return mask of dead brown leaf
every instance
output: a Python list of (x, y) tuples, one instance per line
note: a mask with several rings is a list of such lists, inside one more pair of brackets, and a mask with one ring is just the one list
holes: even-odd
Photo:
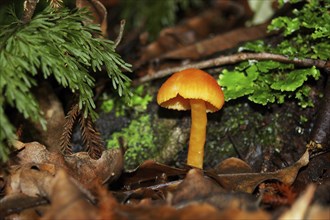
[[(298, 161), (293, 165), (283, 169), (274, 172), (264, 173), (245, 173), (240, 171), (240, 166), (237, 166), (237, 161), (233, 161), (235, 162), (233, 166), (237, 167), (231, 171), (235, 173), (222, 173), (218, 174), (213, 171), (206, 172), (206, 174), (218, 181), (221, 186), (228, 190), (240, 191), (249, 193), (253, 192), (256, 187), (261, 183), (267, 180), (277, 180), (286, 184), (291, 185), (295, 180), (299, 170), (303, 167), (307, 165), (309, 161), (309, 153), (307, 150)], [(247, 168), (244, 164), (243, 170)], [(231, 165), (229, 164), (224, 167), (228, 167)], [(231, 159), (229, 163), (233, 162)], [(226, 164), (226, 161), (222, 162)]]
[[(81, 152), (66, 156), (56, 152), (49, 152), (46, 147), (42, 145), (37, 142), (30, 142), (32, 143), (22, 144), (25, 146), (16, 154), (19, 159), (19, 164), (21, 165), (33, 163), (34, 164), (52, 164), (55, 166), (54, 170), (61, 168), (65, 169), (68, 173), (82, 184), (88, 187), (88, 185), (96, 181), (103, 183), (112, 181), (118, 178), (122, 171), (123, 167), (123, 157), (121, 149), (109, 150), (103, 151), (101, 158), (95, 160), (90, 157), (87, 152)], [(17, 145), (22, 145), (21, 143), (17, 142)]]
[(54, 173), (49, 172), (48, 169), (49, 166), (53, 166), (50, 164), (43, 164), (43, 166), (39, 166), (39, 164), (29, 163), (30, 164), (25, 164), (21, 166), (16, 166), (11, 168), (10, 172), (11, 174), (7, 180), (6, 189), (6, 195), (18, 193), (22, 193), (28, 196), (34, 197), (41, 196), (45, 196), (49, 193), (50, 189), (49, 182), (54, 178)]
[[(181, 55), (180, 59), (189, 58), (189, 51), (187, 51), (187, 46), (196, 43), (193, 47), (197, 45), (199, 47), (200, 43), (198, 42), (206, 38), (211, 34), (218, 33), (222, 33), (243, 24), (240, 20), (252, 16), (251, 11), (247, 6), (248, 5), (245, 0), (243, 1), (214, 1), (212, 6), (198, 14), (187, 19), (177, 26), (166, 28), (161, 31), (157, 40), (148, 45), (142, 50), (140, 59), (133, 64), (134, 68), (138, 68), (142, 65), (151, 60), (170, 58), (178, 58), (173, 54), (178, 54), (174, 51), (179, 51), (184, 50), (188, 52), (188, 53), (183, 52), (186, 56)], [(225, 43), (227, 46), (228, 42)]]
[(185, 174), (189, 169), (181, 169), (172, 167), (156, 162), (152, 160), (145, 161), (139, 166), (135, 169), (131, 171), (124, 172), (116, 182), (117, 185), (120, 185), (120, 188), (132, 190), (133, 189), (141, 187), (145, 187), (159, 183), (159, 181), (168, 181), (168, 178), (172, 178), (177, 179), (179, 175)]
[(244, 161), (240, 159), (233, 157), (232, 157), (223, 161), (216, 166), (213, 170), (218, 174), (224, 174), (241, 173), (249, 173), (253, 172), (252, 168)]
[(81, 191), (67, 173), (61, 168), (57, 173), (55, 177), (50, 184), (52, 185), (51, 190), (49, 197), (51, 204), (50, 208), (41, 219), (77, 219), (96, 219), (97, 214), (96, 211), (97, 211), (96, 207), (92, 205), (85, 193)]
[[(38, 206), (48, 204), (48, 200), (43, 197), (36, 197), (28, 196), (22, 193), (14, 193), (7, 196), (0, 200), (0, 219), (4, 219), (6, 215), (7, 216), (11, 215), (12, 218), (14, 218), (13, 215), (17, 215), (20, 216), (16, 218), (19, 218), (34, 219), (38, 217), (36, 211)], [(21, 212), (24, 210), (31, 210), (27, 212)], [(34, 216), (32, 213), (30, 212), (34, 212)], [(16, 213), (18, 214), (13, 214)]]
[(161, 60), (166, 59), (192, 59), (194, 60), (214, 54), (216, 52), (218, 52), (232, 48), (237, 47), (239, 43), (245, 42), (246, 41), (250, 41), (255, 40), (267, 36), (267, 29), (268, 23), (259, 25), (256, 26), (239, 28), (216, 36), (210, 39), (204, 40), (192, 45), (174, 50), (164, 54), (157, 58)]
[(202, 170), (194, 169), (190, 169), (185, 178), (182, 182), (173, 193), (173, 197), (171, 201), (174, 205), (180, 203), (188, 201), (194, 201), (197, 199), (206, 197), (215, 193), (224, 192), (224, 189), (218, 184), (211, 179), (207, 177), (204, 177)]
[(252, 210), (254, 211), (258, 209), (258, 198), (253, 195), (247, 193), (241, 192), (229, 192), (224, 189), (216, 182), (212, 179), (206, 176), (204, 176), (202, 170), (192, 169), (187, 174), (184, 180), (179, 185), (175, 190), (169, 194), (167, 199), (171, 204), (177, 208), (181, 208), (191, 204), (199, 203), (202, 204), (206, 203), (211, 205), (221, 210), (231, 209)]
[(160, 203), (146, 203), (135, 205), (120, 205), (111, 203), (109, 204), (104, 204), (103, 211), (104, 216), (108, 217), (105, 219), (126, 219), (139, 219), (143, 220), (154, 219), (170, 220), (175, 219), (266, 219), (264, 220), (271, 219), (269, 214), (264, 211), (260, 210), (256, 211), (246, 211), (239, 209), (228, 209), (220, 210), (210, 204), (201, 202), (202, 203), (192, 203), (180, 208), (171, 206), (168, 204)]

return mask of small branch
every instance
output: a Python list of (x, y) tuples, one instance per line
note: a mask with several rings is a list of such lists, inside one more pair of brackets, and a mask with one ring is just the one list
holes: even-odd
[(309, 59), (301, 59), (295, 58), (291, 59), (288, 57), (283, 55), (267, 53), (239, 53), (235, 54), (226, 56), (222, 56), (215, 58), (199, 62), (181, 66), (177, 67), (169, 68), (161, 70), (153, 74), (147, 75), (138, 79), (135, 83), (140, 84), (149, 81), (167, 76), (175, 72), (181, 71), (181, 70), (189, 68), (196, 68), (201, 69), (208, 68), (216, 66), (221, 66), (230, 64), (234, 64), (240, 62), (248, 60), (272, 60), (284, 63), (290, 63), (294, 64), (298, 66), (305, 67), (315, 66), (318, 68), (330, 68), (330, 63), (329, 61)]
[(114, 47), (117, 48), (117, 47), (121, 41), (123, 36), (124, 29), (126, 21), (125, 20), (121, 20), (120, 25), (119, 35), (117, 37), (114, 43)]
[(29, 22), (31, 19), (33, 15), (37, 4), (39, 0), (25, 0), (24, 3), (24, 9), (22, 19), (22, 21), (24, 24)]

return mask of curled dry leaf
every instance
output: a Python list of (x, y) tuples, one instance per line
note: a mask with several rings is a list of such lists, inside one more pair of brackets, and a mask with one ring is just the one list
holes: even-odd
[(12, 166), (10, 169), (10, 175), (7, 180), (5, 191), (5, 197), (0, 200), (0, 215), (8, 216), (14, 213), (20, 213), (14, 215), (17, 217), (30, 219), (36, 218), (30, 215), (33, 214), (33, 210), (40, 210), (36, 207), (40, 205), (48, 204), (48, 200), (46, 199), (49, 194), (51, 190), (51, 181), (53, 180), (55, 173), (54, 165), (45, 163), (41, 164), (32, 163), (29, 163), (18, 166)]
[(6, 186), (6, 195), (9, 195), (17, 193), (22, 193), (28, 196), (34, 197), (41, 196), (46, 196), (49, 192), (50, 188), (49, 183), (53, 178), (55, 173), (54, 172), (54, 165), (50, 164), (42, 164), (28, 163), (30, 164), (25, 164), (21, 166), (16, 166), (11, 168), (10, 172), (11, 174), (8, 179)]
[(83, 152), (74, 154), (69, 156), (65, 156), (66, 165), (69, 170), (69, 174), (71, 175), (81, 183), (86, 186), (94, 181), (97, 181), (103, 183), (107, 182), (111, 182), (119, 177), (123, 168), (123, 161), (122, 152), (117, 149), (115, 150), (107, 150), (103, 152), (101, 157), (97, 160), (91, 159), (88, 154), (89, 153)]
[(173, 191), (178, 185), (182, 181), (180, 178), (183, 174), (184, 176), (189, 169), (181, 169), (172, 167), (156, 162), (152, 160), (147, 160), (135, 169), (131, 171), (123, 172), (119, 179), (115, 181), (115, 185), (110, 185), (113, 194), (119, 202), (124, 203), (139, 203), (141, 199), (147, 198), (156, 199), (165, 199), (166, 195), (168, 191)]
[[(283, 169), (274, 172), (264, 173), (246, 173), (240, 171), (240, 166), (237, 166), (237, 163), (234, 163), (234, 166), (236, 166), (236, 172), (234, 172), (235, 168), (231, 171), (235, 173), (222, 173), (219, 169), (216, 171), (221, 173), (217, 173), (213, 171), (207, 171), (206, 174), (213, 178), (222, 186), (226, 189), (251, 193), (261, 183), (267, 180), (277, 180), (286, 184), (291, 185), (296, 178), (298, 171), (309, 163), (309, 153), (306, 149), (306, 151), (298, 161), (293, 165)], [(230, 163), (225, 166), (220, 164), (220, 167), (230, 167)], [(244, 169), (246, 169), (246, 165), (244, 165)], [(226, 161), (221, 162), (226, 164)], [(229, 163), (233, 162), (231, 159)]]
[(182, 182), (173, 193), (174, 194), (172, 200), (171, 199), (172, 204), (177, 205), (175, 204), (183, 203), (189, 201), (194, 201), (194, 199), (203, 198), (204, 198), (214, 193), (224, 192), (224, 189), (211, 179), (207, 177), (204, 177), (202, 170), (195, 169), (191, 169), (187, 174), (185, 178)]
[(123, 155), (120, 149), (107, 150), (103, 152), (101, 158), (94, 160), (85, 152), (76, 153), (69, 156), (63, 156), (62, 154), (55, 152), (49, 152), (46, 147), (42, 145), (37, 142), (32, 142), (24, 145), (24, 147), (18, 152), (17, 156), (20, 160), (19, 164), (21, 165), (33, 163), (37, 164), (41, 164), (45, 163), (54, 165), (56, 169), (61, 168), (65, 170), (73, 177), (81, 183), (86, 186), (94, 181), (98, 181), (102, 183), (110, 182), (118, 178), (122, 171), (123, 167)]
[(147, 160), (135, 169), (131, 171), (124, 172), (116, 182), (116, 184), (120, 186), (120, 188), (127, 189), (133, 189), (144, 186), (148, 186), (153, 185), (158, 182), (165, 178), (172, 179), (177, 179), (178, 176), (186, 173), (189, 169), (181, 169), (172, 167), (156, 162), (152, 160)]
[(50, 184), (52, 185), (49, 197), (51, 203), (51, 207), (45, 214), (42, 218), (43, 220), (50, 219), (95, 219), (97, 215), (96, 213), (96, 209), (88, 200), (85, 193), (81, 191), (67, 173), (61, 168), (53, 179)]
[(218, 164), (213, 170), (218, 174), (226, 174), (237, 173), (239, 170), (239, 173), (249, 173), (253, 172), (252, 168), (244, 161), (240, 159), (233, 157), (231, 157)]
[[(25, 210), (34, 207), (34, 208), (38, 206), (48, 204), (48, 200), (46, 198), (42, 197), (36, 197), (28, 196), (22, 193), (14, 193), (7, 196), (0, 200), (0, 219), (4, 219), (5, 217), (15, 213), (20, 213), (14, 215), (19, 215), (18, 219), (19, 218), (20, 218), (24, 219), (23, 215), (24, 216), (26, 216), (26, 213), (21, 213), (22, 210)], [(30, 214), (29, 217), (25, 219), (34, 219), (38, 217), (36, 214), (37, 210), (33, 209), (35, 213), (32, 218)], [(12, 219), (9, 216), (8, 219)]]
[(247, 193), (241, 192), (229, 192), (224, 189), (216, 182), (212, 179), (206, 176), (204, 176), (202, 170), (192, 169), (187, 174), (185, 178), (174, 191), (170, 193), (167, 200), (175, 207), (180, 208), (196, 203), (205, 204), (209, 204), (219, 209), (219, 210), (234, 209), (249, 210), (254, 211), (258, 209), (258, 199), (253, 195)]
[[(199, 47), (201, 40), (208, 38), (211, 34), (215, 34), (223, 32), (243, 24), (243, 22), (240, 22), (242, 18), (246, 18), (252, 16), (251, 11), (243, 1), (213, 1), (211, 7), (185, 20), (176, 26), (163, 29), (160, 33), (158, 39), (146, 46), (142, 52), (141, 58), (132, 65), (136, 68), (138, 68), (147, 62), (154, 59), (163, 58), (163, 54), (171, 54), (172, 52), (184, 50), (189, 45), (195, 44), (193, 47)], [(226, 45), (229, 43), (227, 42), (221, 45)], [(187, 52), (187, 59), (189, 55)]]

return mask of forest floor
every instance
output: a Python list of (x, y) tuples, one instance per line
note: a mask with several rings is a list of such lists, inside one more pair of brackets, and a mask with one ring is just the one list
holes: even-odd
[[(117, 51), (125, 61), (132, 64), (132, 81), (134, 86), (144, 85), (148, 90), (151, 100), (145, 112), (154, 120), (153, 127), (162, 120), (170, 121), (173, 130), (179, 131), (179, 135), (171, 131), (168, 136), (175, 135), (167, 142), (169, 146), (160, 153), (158, 147), (165, 144), (164, 139), (158, 138), (164, 143), (154, 143), (157, 152), (148, 157), (145, 153), (127, 168), (127, 140), (119, 140), (119, 149), (103, 149), (99, 158), (92, 157), (86, 152), (77, 152), (64, 155), (59, 151), (65, 117), (63, 113), (50, 120), (48, 132), (42, 132), (37, 125), (26, 122), (18, 133), (21, 138), (14, 143), (16, 151), (11, 154), (8, 162), (0, 168), (0, 219), (270, 219), (330, 219), (330, 156), (329, 145), (324, 145), (321, 150), (310, 149), (311, 134), (314, 130), (322, 100), (317, 95), (313, 97), (314, 107), (300, 108), (293, 100), (281, 105), (258, 106), (243, 98), (225, 103), (222, 111), (209, 116), (209, 128), (203, 169), (187, 166), (186, 162), (190, 117), (189, 113), (174, 113), (161, 109), (156, 103), (156, 95), (161, 83), (173, 73), (188, 68), (206, 69), (213, 77), (218, 77), (224, 65), (229, 68), (244, 60), (261, 59), (258, 56), (237, 52), (242, 43), (261, 39), (273, 42), (280, 38), (275, 34), (266, 31), (271, 18), (265, 19), (262, 23), (246, 25), (255, 14), (245, 1), (209, 1), (213, 3), (198, 13), (196, 7), (181, 17), (175, 26), (162, 29), (153, 41), (147, 42), (148, 33), (142, 29), (126, 32), (119, 25), (119, 18), (114, 18), (117, 1), (90, 1), (103, 3), (109, 15), (108, 20), (94, 14), (109, 38), (116, 38), (114, 25), (123, 36), (118, 37)], [(36, 93), (44, 112), (69, 112), (72, 97), (46, 85)], [(121, 129), (131, 122), (136, 109), (125, 110), (127, 114), (122, 117), (115, 117), (115, 110), (106, 115), (98, 105), (100, 117), (95, 123), (105, 142), (113, 132)], [(95, 93), (97, 98), (104, 97), (105, 93), (111, 94), (110, 84), (109, 80), (100, 75), (97, 79)], [(323, 93), (327, 78), (322, 76), (320, 81), (313, 84), (314, 91)], [(77, 141), (72, 145), (79, 149), (84, 142), (78, 133)], [(262, 59), (280, 58), (267, 54), (259, 54)], [(275, 14), (289, 13), (289, 9), (281, 12), (274, 8)], [(47, 100), (43, 98), (45, 93), (55, 95)], [(143, 131), (138, 130), (138, 136), (143, 137)], [(155, 136), (163, 134), (157, 129)]]

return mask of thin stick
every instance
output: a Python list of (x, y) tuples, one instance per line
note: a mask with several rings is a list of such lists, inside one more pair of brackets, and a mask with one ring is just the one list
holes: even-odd
[(302, 59), (294, 58), (292, 59), (286, 56), (277, 54), (267, 53), (239, 53), (235, 54), (226, 56), (222, 56), (215, 58), (203, 61), (190, 64), (161, 70), (153, 74), (147, 75), (138, 79), (135, 84), (140, 84), (149, 81), (167, 76), (173, 73), (189, 68), (196, 68), (201, 69), (208, 68), (216, 66), (221, 66), (230, 64), (234, 64), (242, 61), (251, 60), (272, 60), (284, 63), (290, 63), (294, 64), (298, 66), (306, 67), (315, 66), (318, 68), (330, 68), (330, 61), (319, 60), (311, 59)]
[(117, 47), (121, 41), (123, 36), (124, 29), (126, 21), (125, 20), (121, 20), (120, 25), (119, 35), (117, 37), (114, 43), (115, 48), (117, 48)]

